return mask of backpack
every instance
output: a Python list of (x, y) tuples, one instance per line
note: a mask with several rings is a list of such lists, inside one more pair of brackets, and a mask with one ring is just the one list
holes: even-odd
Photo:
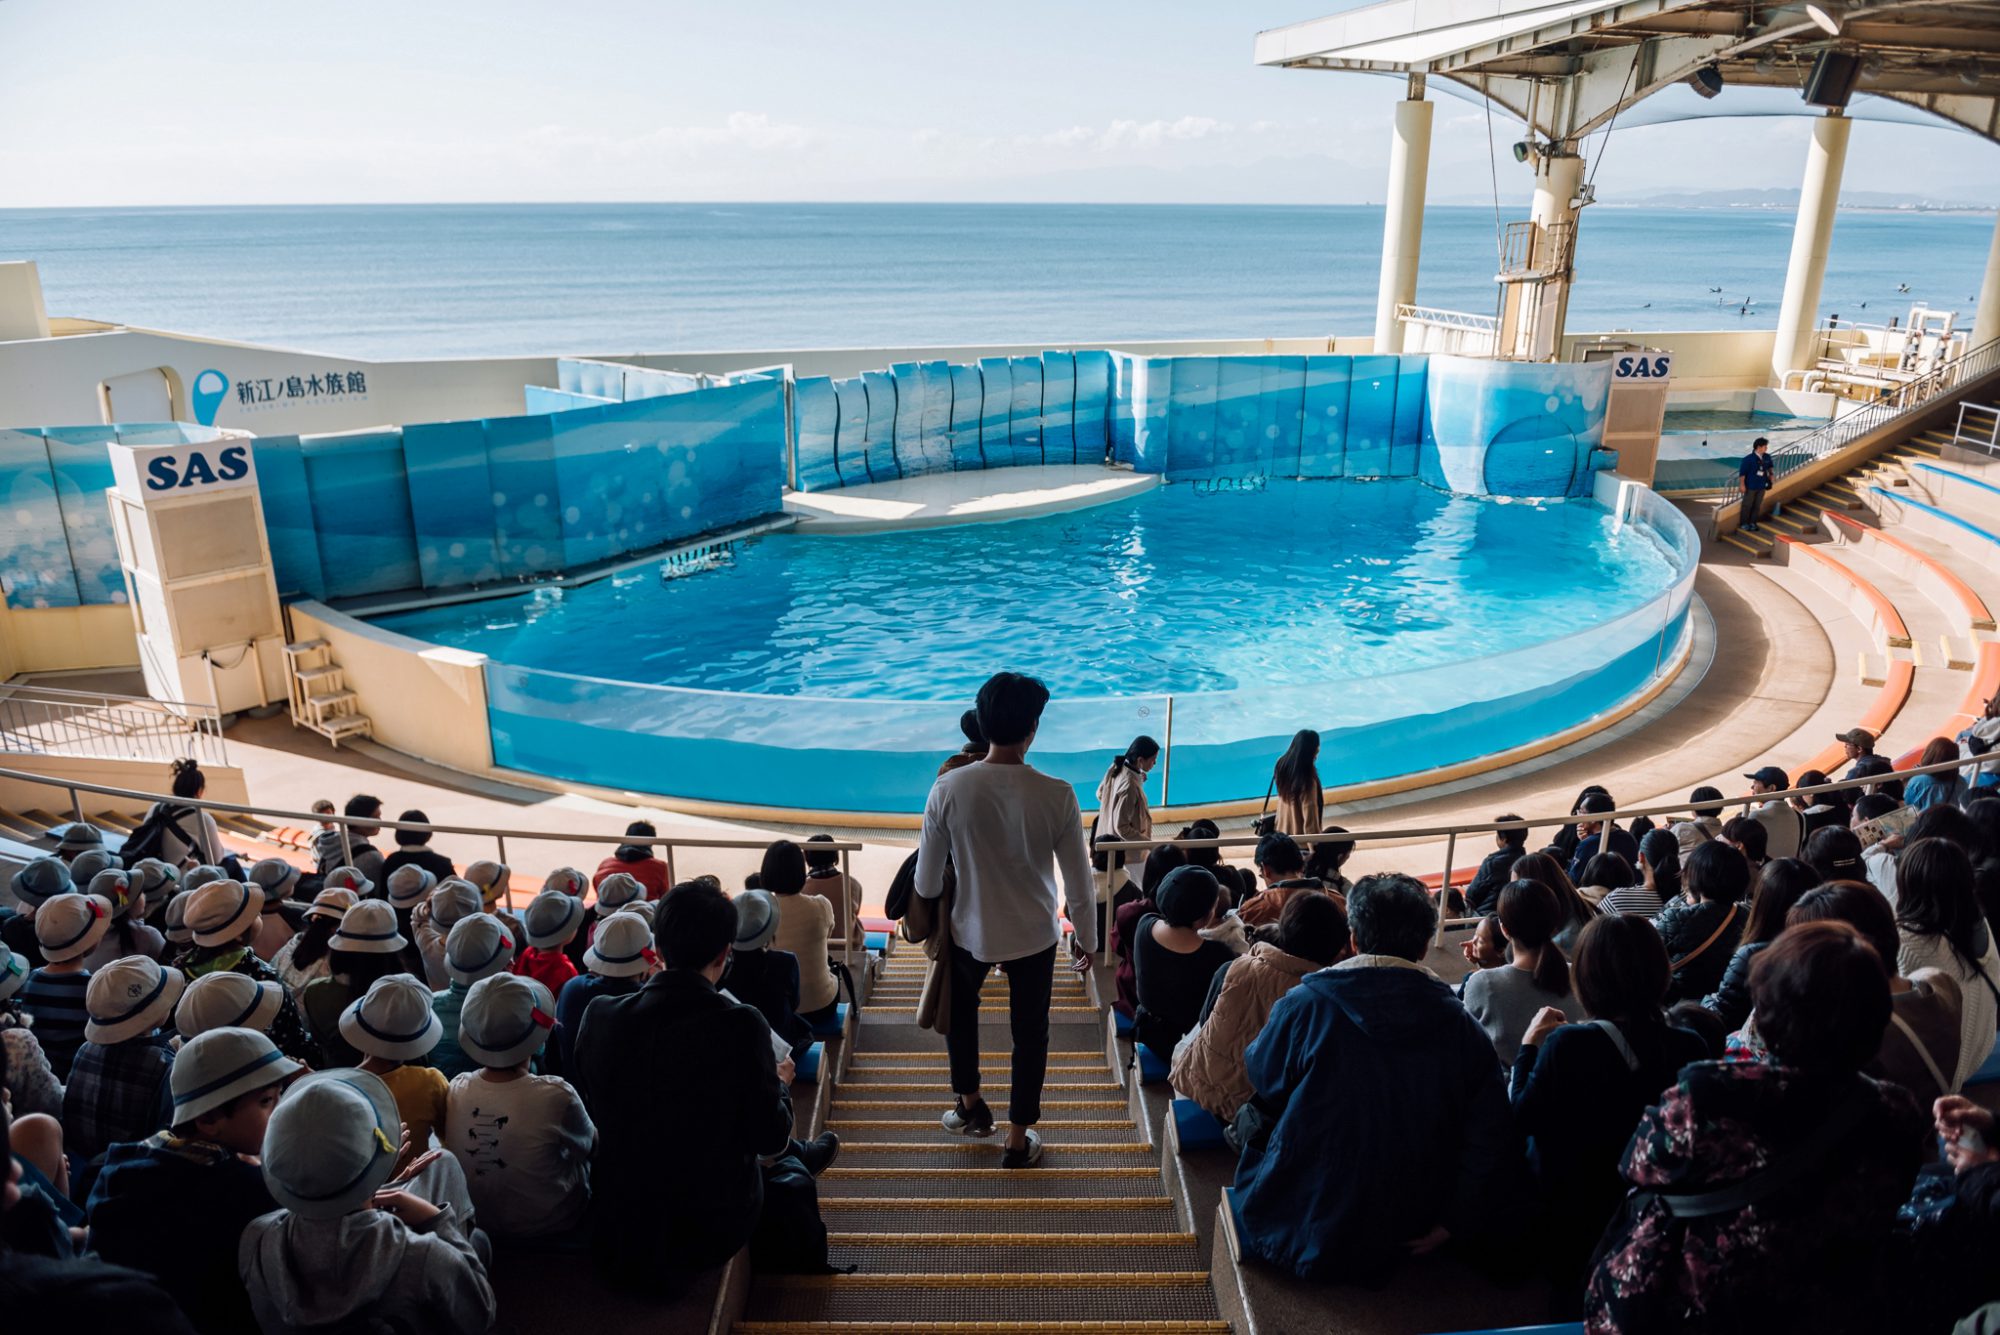
[(196, 849), (196, 843), (179, 823), (180, 819), (195, 814), (193, 807), (171, 807), (161, 803), (151, 811), (125, 840), (120, 855), (126, 866), (131, 866), (141, 859), (150, 858), (173, 862), (165, 856), (165, 837), (170, 832), (182, 842), (184, 852)]
[(764, 1169), (763, 1202), (749, 1245), (753, 1270), (762, 1273), (816, 1275), (853, 1272), (854, 1267), (835, 1268), (828, 1263), (828, 1234), (820, 1212), (815, 1180), (798, 1159), (788, 1154)]

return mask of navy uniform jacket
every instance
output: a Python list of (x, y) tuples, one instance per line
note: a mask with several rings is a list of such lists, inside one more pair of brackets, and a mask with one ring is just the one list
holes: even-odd
[(1768, 455), (1759, 456), (1754, 450), (1742, 459), (1739, 470), (1745, 490), (1767, 490), (1771, 487), (1774, 470), (1772, 462)]

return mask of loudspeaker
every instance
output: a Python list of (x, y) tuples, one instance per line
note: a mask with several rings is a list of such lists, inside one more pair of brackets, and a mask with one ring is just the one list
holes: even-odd
[(1845, 108), (1855, 90), (1861, 71), (1861, 60), (1856, 54), (1834, 50), (1825, 50), (1817, 57), (1808, 76), (1803, 92), (1803, 100), (1808, 104), (1828, 108)]

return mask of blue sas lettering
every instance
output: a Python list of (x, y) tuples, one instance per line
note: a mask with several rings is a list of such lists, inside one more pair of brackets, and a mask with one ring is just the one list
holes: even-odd
[(1618, 357), (1615, 368), (1615, 378), (1664, 378), (1668, 373), (1670, 361), (1667, 356), (1628, 356)]
[(161, 491), (198, 486), (223, 481), (236, 481), (246, 476), (249, 468), (247, 446), (236, 445), (223, 448), (212, 463), (207, 455), (199, 452), (189, 454), (183, 463), (177, 462), (177, 455), (167, 454), (153, 458), (147, 465), (147, 490)]

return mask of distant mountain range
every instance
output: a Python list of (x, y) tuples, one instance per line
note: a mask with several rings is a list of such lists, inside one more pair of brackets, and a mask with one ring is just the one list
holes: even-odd
[[(1651, 207), (1712, 207), (1755, 208), (1794, 211), (1802, 194), (1798, 188), (1767, 188), (1696, 191), (1664, 191), (1641, 193), (1630, 196), (1629, 203)], [(1915, 211), (1992, 212), (1994, 205), (1960, 200), (1922, 199), (1891, 192), (1869, 191), (1842, 191), (1839, 206), (1851, 209)]]

